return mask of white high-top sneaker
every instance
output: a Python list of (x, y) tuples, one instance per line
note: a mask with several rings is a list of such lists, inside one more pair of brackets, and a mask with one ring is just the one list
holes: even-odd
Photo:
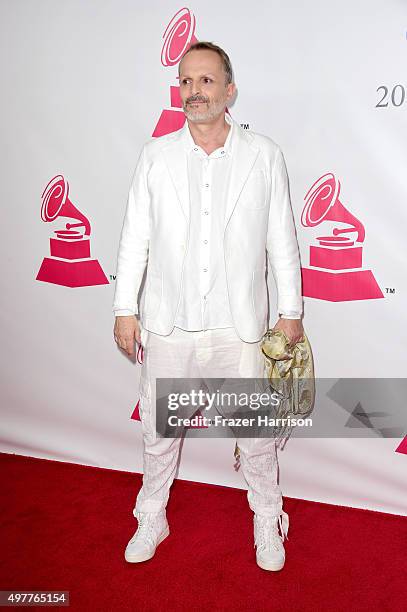
[[(288, 538), (289, 517), (287, 513), (283, 511), (277, 516), (266, 516), (254, 514), (254, 537), (255, 541), (254, 546), (257, 546), (256, 555), (256, 562), (262, 569), (276, 571), (283, 568), (285, 561), (284, 538)], [(278, 527), (280, 527), (281, 535), (279, 534)]]
[(165, 510), (157, 513), (145, 512), (132, 512), (138, 521), (138, 529), (128, 543), (125, 552), (125, 558), (127, 562), (136, 563), (148, 560), (154, 556), (157, 546), (168, 536), (170, 532)]

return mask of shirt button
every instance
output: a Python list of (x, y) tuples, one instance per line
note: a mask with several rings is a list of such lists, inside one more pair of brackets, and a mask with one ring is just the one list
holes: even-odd
[(197, 149), (195, 146), (194, 151), (198, 151), (198, 147)]
[(222, 155), (226, 152), (222, 150), (221, 153)]
[(206, 244), (208, 243), (208, 240), (205, 239), (203, 242)]
[(206, 272), (209, 270), (207, 268), (203, 268), (203, 271)]
[(207, 183), (204, 185), (207, 189), (209, 186), (209, 184)]
[(204, 214), (208, 215), (206, 214), (209, 214), (209, 212), (210, 211), (206, 210), (205, 209)]

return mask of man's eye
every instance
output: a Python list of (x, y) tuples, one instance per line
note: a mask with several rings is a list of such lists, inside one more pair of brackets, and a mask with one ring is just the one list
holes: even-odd
[(211, 82), (213, 80), (211, 79), (206, 77), (203, 79), (207, 82)]

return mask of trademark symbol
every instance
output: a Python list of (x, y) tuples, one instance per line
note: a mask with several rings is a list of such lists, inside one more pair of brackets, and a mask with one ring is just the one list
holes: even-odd
[(114, 275), (110, 274), (109, 276), (111, 281), (115, 281), (116, 279), (116, 275)]
[(395, 294), (396, 290), (397, 289), (393, 288), (386, 287), (385, 290), (386, 294)]
[(240, 125), (243, 129), (247, 130), (251, 129), (250, 128), (248, 123), (241, 123)]

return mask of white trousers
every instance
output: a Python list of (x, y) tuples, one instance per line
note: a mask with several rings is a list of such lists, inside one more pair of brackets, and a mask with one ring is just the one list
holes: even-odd
[[(211, 378), (263, 378), (264, 359), (259, 346), (260, 342), (248, 343), (241, 340), (234, 328), (209, 329), (204, 331), (188, 331), (175, 327), (170, 335), (165, 336), (156, 334), (141, 327), (141, 341), (143, 348), (143, 358), (140, 383), (140, 399), (139, 408), (143, 437), (143, 480), (133, 512), (155, 512), (165, 509), (169, 496), (169, 491), (175, 475), (182, 436), (167, 438), (157, 436), (155, 428), (156, 378), (185, 378), (203, 381), (211, 393), (217, 390), (212, 388)], [(254, 438), (242, 437), (237, 440), (240, 451), (240, 461), (244, 477), (248, 486), (247, 498), (250, 508), (257, 514), (272, 516), (282, 514), (282, 495), (278, 482), (278, 464), (275, 438)]]

